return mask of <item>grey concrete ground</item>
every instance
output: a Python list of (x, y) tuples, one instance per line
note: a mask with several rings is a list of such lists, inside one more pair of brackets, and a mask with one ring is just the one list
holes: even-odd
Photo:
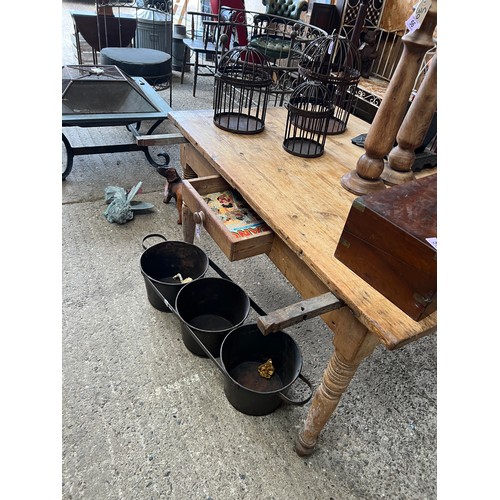
[[(300, 459), (292, 447), (310, 406), (284, 406), (264, 417), (247, 416), (232, 408), (223, 391), (223, 376), (211, 360), (193, 356), (182, 343), (179, 321), (171, 314), (156, 311), (148, 302), (139, 263), (144, 235), (161, 232), (170, 240), (182, 240), (181, 227), (176, 224), (176, 206), (162, 203), (163, 180), (140, 153), (76, 156), (72, 172), (62, 186), (62, 282), (63, 305), (62, 342), (62, 499), (152, 499), (169, 498), (177, 500), (276, 499), (432, 499), (437, 497), (436, 374), (437, 369), (436, 334), (391, 353), (380, 347), (362, 364), (332, 417), (324, 428), (313, 456)], [(263, 255), (231, 264), (204, 231), (196, 243), (265, 310), (270, 311), (297, 301), (299, 296)], [(302, 372), (316, 388), (333, 349), (331, 332), (317, 318), (287, 329), (299, 346), (304, 360)], [(128, 188), (143, 180), (143, 192), (135, 198), (155, 204), (152, 213), (137, 215), (125, 225), (110, 224), (104, 217), (104, 190), (109, 184)], [(173, 108), (196, 109), (210, 108), (212, 80), (200, 80), (198, 98), (191, 97), (192, 76), (181, 87), (178, 74), (174, 75)], [(131, 140), (125, 128), (82, 129), (67, 129), (68, 138), (74, 146)], [(76, 63), (69, 40), (71, 25), (67, 8), (86, 9), (89, 3), (63, 2), (63, 64)], [(167, 148), (173, 165), (179, 167), (178, 145)], [(248, 321), (255, 319), (253, 310)]]

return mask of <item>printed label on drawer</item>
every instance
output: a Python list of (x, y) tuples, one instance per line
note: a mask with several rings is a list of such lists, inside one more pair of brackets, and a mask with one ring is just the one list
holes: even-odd
[(258, 216), (245, 202), (237, 192), (230, 190), (212, 193), (202, 197), (212, 211), (216, 214), (230, 232), (238, 238), (242, 238), (270, 231), (267, 225)]

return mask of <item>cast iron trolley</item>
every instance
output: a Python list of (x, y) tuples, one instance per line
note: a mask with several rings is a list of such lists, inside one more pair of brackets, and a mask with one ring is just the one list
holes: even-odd
[[(94, 66), (90, 65), (71, 65), (62, 67), (62, 127), (92, 127), (125, 126), (133, 134), (134, 142), (126, 144), (111, 144), (95, 146), (73, 147), (63, 132), (62, 139), (67, 155), (67, 162), (61, 178), (66, 179), (72, 169), (74, 156), (123, 152), (142, 151), (151, 165), (156, 168), (168, 166), (170, 159), (165, 151), (157, 154), (164, 159), (163, 163), (156, 162), (151, 155), (148, 148), (153, 145), (186, 142), (179, 133), (152, 135), (157, 127), (167, 118), (171, 108), (142, 77), (130, 77), (115, 66), (109, 65)], [(143, 135), (140, 131), (141, 122), (145, 120), (154, 120), (153, 124)]]

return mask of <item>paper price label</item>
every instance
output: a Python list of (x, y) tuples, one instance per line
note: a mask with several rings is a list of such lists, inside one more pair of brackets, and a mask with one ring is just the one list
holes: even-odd
[(426, 241), (437, 250), (437, 238), (426, 238)]
[(414, 13), (410, 17), (405, 23), (406, 26), (410, 33), (412, 33), (418, 29), (419, 29), (425, 17), (431, 6), (431, 0), (421, 0), (415, 8)]
[(195, 227), (195, 235), (198, 240), (202, 239), (201, 238), (201, 230), (202, 224), (196, 224)]
[(414, 15), (412, 14), (409, 19), (405, 22), (405, 24), (410, 33), (412, 33), (418, 29), (420, 28), (420, 24)]

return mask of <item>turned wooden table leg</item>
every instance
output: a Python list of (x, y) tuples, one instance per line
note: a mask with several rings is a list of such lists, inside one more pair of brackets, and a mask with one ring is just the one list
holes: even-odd
[(334, 338), (334, 352), (324, 373), (322, 382), (314, 394), (307, 418), (295, 444), (295, 451), (300, 456), (306, 456), (312, 453), (316, 444), (318, 437), (324, 426), (336, 408), (342, 395), (349, 384), (362, 360), (371, 354), (378, 343), (378, 339), (359, 322), (348, 308), (345, 307), (331, 313), (335, 323)]
[(347, 190), (358, 195), (363, 195), (386, 187), (380, 176), (384, 169), (384, 158), (390, 151), (394, 145), (397, 133), (405, 115), (416, 77), (425, 53), (434, 46), (433, 35), (437, 22), (437, 0), (434, 0), (419, 29), (402, 37), (403, 51), (397, 67), (365, 139), (365, 153), (359, 158), (355, 169), (345, 175), (341, 179), (341, 185)]
[(428, 70), (397, 135), (397, 144), (389, 154), (387, 163), (381, 176), (386, 184), (395, 185), (401, 184), (415, 179), (412, 167), (416, 157), (415, 149), (422, 145), (437, 107), (437, 53), (430, 62)]

